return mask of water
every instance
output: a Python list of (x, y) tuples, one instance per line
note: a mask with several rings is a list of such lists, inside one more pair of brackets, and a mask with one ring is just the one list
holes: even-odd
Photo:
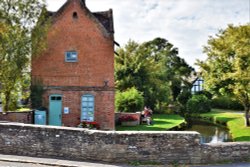
[(190, 123), (191, 125), (191, 127), (186, 129), (186, 131), (196, 131), (200, 133), (201, 135), (201, 143), (210, 143), (227, 142), (232, 141), (232, 139), (228, 129), (225, 127), (202, 121), (194, 120)]

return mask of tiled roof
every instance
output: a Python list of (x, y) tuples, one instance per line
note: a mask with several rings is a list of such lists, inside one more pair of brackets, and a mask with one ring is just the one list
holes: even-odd
[(113, 22), (112, 11), (110, 8), (110, 10), (102, 12), (98, 12), (92, 13), (102, 24), (106, 29), (108, 32), (113, 33), (114, 33)]

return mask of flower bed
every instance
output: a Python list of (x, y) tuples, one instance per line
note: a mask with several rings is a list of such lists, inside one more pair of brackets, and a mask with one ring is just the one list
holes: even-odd
[(91, 122), (83, 121), (77, 126), (81, 128), (96, 129), (100, 129), (100, 125), (96, 122)]
[(137, 120), (136, 116), (132, 115), (123, 115), (119, 118), (119, 122), (121, 122), (121, 125), (124, 126), (134, 126), (138, 125), (138, 118)]

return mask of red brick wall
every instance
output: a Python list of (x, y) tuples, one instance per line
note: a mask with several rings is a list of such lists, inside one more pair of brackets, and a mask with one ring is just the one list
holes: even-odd
[(9, 112), (2, 114), (4, 113), (0, 113), (0, 121), (16, 122), (23, 123), (32, 124), (33, 122), (33, 113), (32, 111), (29, 111), (25, 112)]
[(95, 109), (94, 114), (95, 120), (101, 127), (101, 129), (105, 129), (107, 130), (114, 129), (114, 103), (110, 103), (115, 100), (114, 99), (114, 92), (112, 91), (63, 91), (49, 90), (44, 94), (44, 98), (46, 103), (45, 106), (48, 106), (49, 96), (52, 94), (61, 94), (62, 96), (62, 106), (65, 107), (69, 107), (70, 112), (68, 113), (70, 114), (62, 114), (62, 121), (64, 126), (76, 127), (80, 123), (81, 111), (81, 97), (86, 94), (90, 94), (94, 96), (95, 100)]
[[(105, 80), (109, 81), (109, 86), (114, 88), (114, 54), (113, 37), (112, 35), (108, 37), (103, 34), (102, 30), (98, 24), (86, 14), (86, 9), (83, 9), (77, 4), (78, 0), (71, 2), (58, 17), (50, 29), (48, 36), (48, 47), (47, 51), (37, 58), (32, 61), (32, 76), (42, 77), (43, 81), (45, 85), (58, 86), (103, 86)], [(65, 51), (74, 50), (78, 52), (78, 62), (73, 63), (65, 62)], [(78, 12), (78, 19), (75, 21), (72, 17), (73, 12)], [(76, 1), (76, 4), (72, 3)]]
[[(70, 113), (63, 115), (62, 120), (64, 126), (74, 126), (79, 125), (81, 109), (81, 96), (87, 93), (89, 93), (95, 96), (95, 117), (97, 122), (101, 124), (101, 129), (114, 129), (114, 57), (113, 34), (108, 34), (103, 28), (98, 21), (89, 15), (89, 11), (85, 8), (81, 7), (78, 0), (72, 0), (61, 12), (57, 14), (48, 34), (48, 47), (46, 51), (32, 60), (32, 78), (41, 78), (45, 87), (55, 86), (60, 88), (58, 90), (48, 89), (44, 95), (44, 106), (49, 108), (49, 95), (54, 94), (61, 94), (63, 97), (63, 107), (70, 107)], [(65, 51), (77, 51), (78, 55), (78, 62), (70, 63), (65, 61)], [(69, 86), (80, 87), (96, 87), (101, 89), (98, 91), (92, 90), (88, 91), (78, 90), (63, 90), (59, 87), (71, 87)], [(73, 12), (77, 12), (78, 16), (77, 20), (72, 18)], [(104, 81), (108, 81), (108, 91), (105, 90)]]

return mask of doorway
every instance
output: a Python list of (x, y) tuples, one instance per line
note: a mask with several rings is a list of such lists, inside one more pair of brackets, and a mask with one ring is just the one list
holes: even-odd
[(62, 96), (60, 95), (52, 95), (50, 96), (49, 107), (49, 125), (60, 126), (62, 125)]

